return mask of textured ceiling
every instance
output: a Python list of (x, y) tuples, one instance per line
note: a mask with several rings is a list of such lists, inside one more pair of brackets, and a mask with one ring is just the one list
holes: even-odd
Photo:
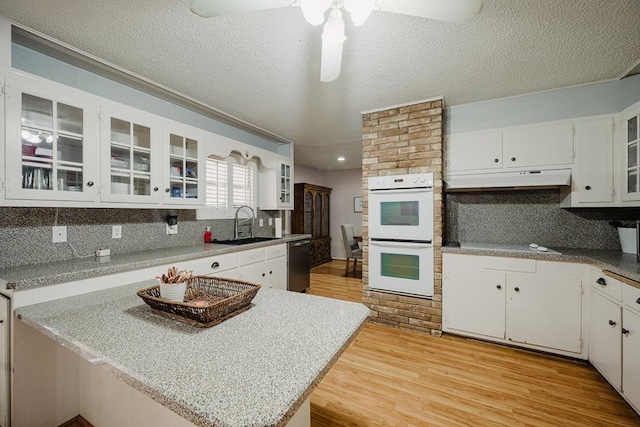
[[(312, 27), (303, 18), (299, 8), (283, 8), (224, 17), (204, 19), (189, 12), (189, 0), (55, 0), (1, 0), (0, 15), (48, 35), (295, 142), (296, 163), (323, 170), (360, 168), (361, 111), (443, 95), (447, 106), (617, 78), (640, 60), (640, 0), (485, 0), (482, 12), (469, 23), (457, 24), (374, 11), (364, 26), (355, 28), (347, 22), (342, 72), (338, 80), (327, 84), (319, 81), (321, 27)], [(341, 153), (348, 160), (339, 164), (335, 159)]]

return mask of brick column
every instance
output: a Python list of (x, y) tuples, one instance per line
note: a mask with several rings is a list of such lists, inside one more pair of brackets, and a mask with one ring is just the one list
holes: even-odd
[[(440, 336), (442, 328), (442, 259), (441, 250), (443, 230), (442, 175), (442, 152), (443, 98), (439, 98), (363, 114), (363, 163), (363, 301), (372, 311), (370, 322)], [(417, 173), (433, 172), (434, 176), (434, 294), (433, 299), (418, 298), (371, 290), (369, 286), (368, 237), (368, 178), (375, 176)]]

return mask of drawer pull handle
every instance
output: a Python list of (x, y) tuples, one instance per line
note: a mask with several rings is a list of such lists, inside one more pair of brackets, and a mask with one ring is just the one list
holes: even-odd
[(591, 186), (587, 186), (589, 185), (585, 186), (585, 190), (591, 190)]
[(622, 328), (621, 332), (623, 333), (621, 334), (628, 335), (630, 331), (628, 329)]
[(602, 286), (606, 286), (607, 284), (604, 278), (598, 278), (596, 281), (596, 283)]
[(609, 320), (608, 322), (610, 326), (615, 326), (616, 324), (617, 323), (612, 320)]
[(211, 266), (211, 268), (218, 268), (220, 266), (219, 262), (213, 262)]

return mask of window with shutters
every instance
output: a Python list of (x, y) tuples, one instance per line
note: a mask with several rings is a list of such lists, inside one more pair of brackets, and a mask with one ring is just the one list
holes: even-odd
[(206, 160), (206, 192), (205, 209), (198, 210), (197, 219), (228, 218), (232, 217), (238, 207), (245, 205), (255, 208), (257, 204), (257, 163), (253, 160), (248, 161), (238, 156), (231, 156), (225, 159), (211, 156)]

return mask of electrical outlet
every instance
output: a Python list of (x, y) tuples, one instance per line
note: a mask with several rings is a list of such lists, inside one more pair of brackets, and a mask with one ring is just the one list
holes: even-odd
[(112, 227), (112, 239), (118, 239), (122, 238), (122, 226), (120, 225), (115, 225), (113, 226)]
[(52, 229), (52, 242), (54, 243), (67, 242), (67, 227), (65, 226), (54, 226)]
[(259, 221), (259, 227), (263, 227), (264, 226), (264, 222), (263, 218), (260, 218)]
[(166, 234), (169, 235), (174, 235), (178, 234), (178, 226), (177, 224), (171, 225), (166, 224)]

